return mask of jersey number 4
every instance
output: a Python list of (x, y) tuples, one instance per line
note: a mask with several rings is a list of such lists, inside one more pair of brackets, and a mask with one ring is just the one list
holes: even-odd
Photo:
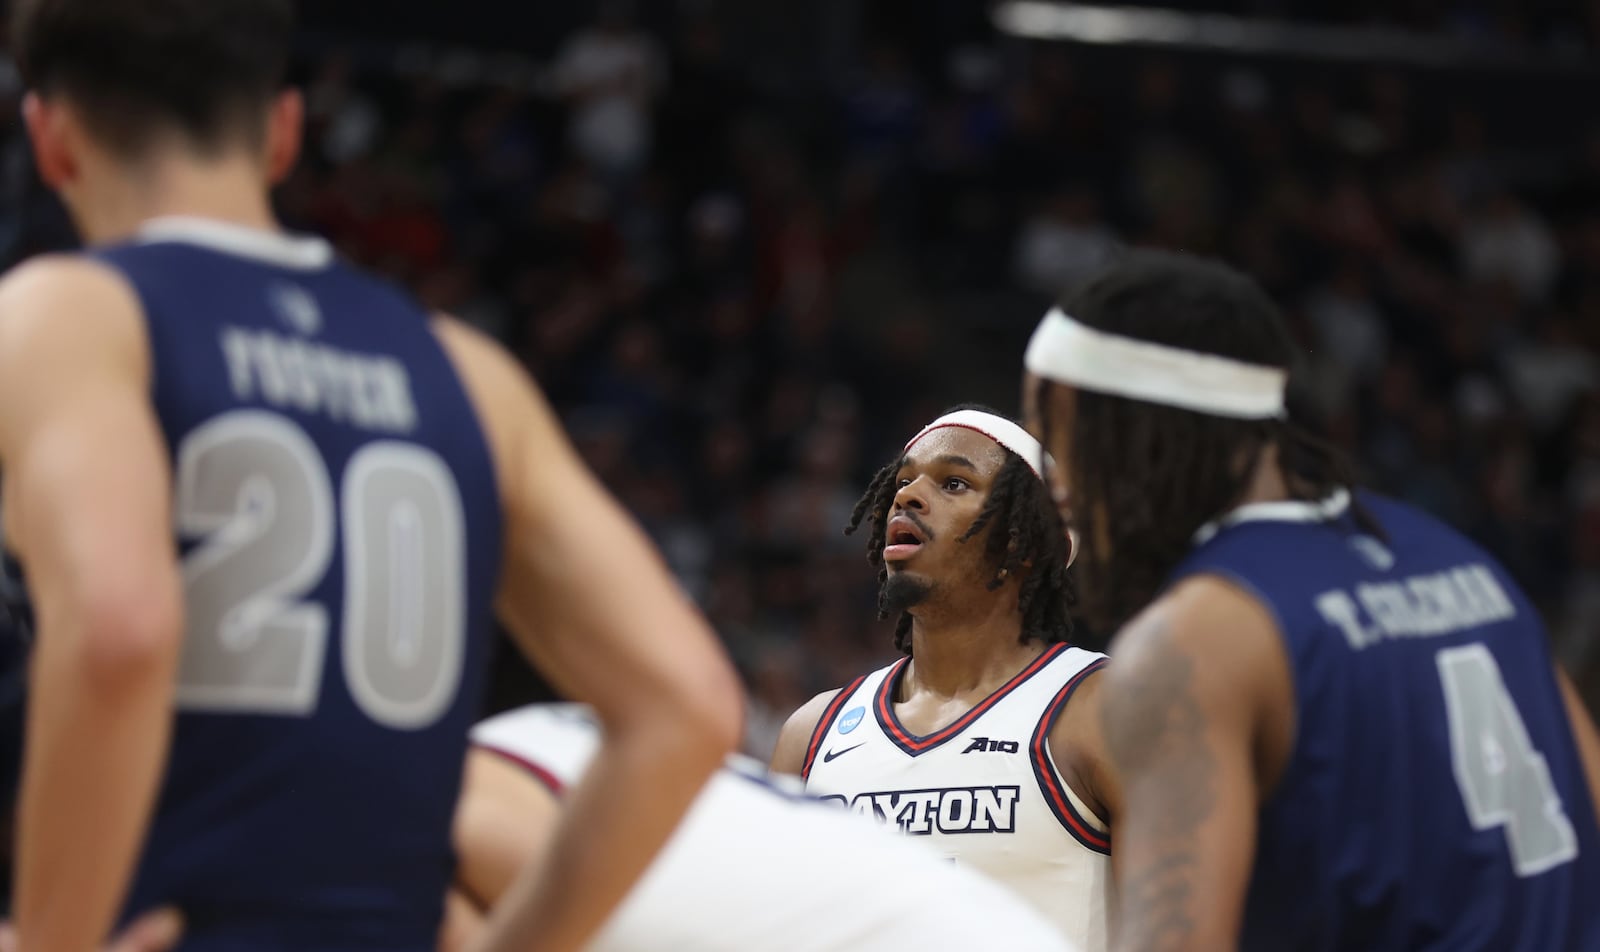
[(1574, 859), (1579, 852), (1574, 828), (1553, 785), (1546, 759), (1532, 746), (1526, 726), (1515, 705), (1493, 656), (1483, 644), (1472, 644), (1441, 650), (1436, 657), (1446, 704), (1454, 772), (1471, 824), (1480, 831), (1503, 826), (1515, 872), (1522, 877), (1534, 876)]
[(440, 719), (457, 694), (462, 671), (465, 630), (463, 520), (459, 489), (447, 465), (429, 449), (399, 441), (376, 441), (359, 448), (345, 467), (336, 505), (328, 469), (308, 434), (285, 416), (242, 409), (213, 418), (184, 437), (177, 454), (175, 516), (179, 535), (200, 541), (183, 563), (188, 621), (179, 679), (178, 703), (187, 710), (308, 716), (317, 706), (330, 626), (327, 606), (306, 597), (323, 582), (333, 560), (336, 523), (342, 526), (343, 614), (340, 624), (343, 673), (352, 698), (365, 715), (393, 729), (421, 729)]

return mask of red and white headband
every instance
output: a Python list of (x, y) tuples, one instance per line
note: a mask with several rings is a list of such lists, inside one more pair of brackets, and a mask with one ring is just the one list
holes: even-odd
[(1285, 416), (1284, 393), (1288, 375), (1284, 370), (1110, 334), (1087, 327), (1053, 308), (1039, 324), (1026, 350), (1025, 368), (1040, 377), (1086, 390), (1223, 417), (1241, 419), (1267, 419)]
[(1038, 477), (1043, 478), (1043, 450), (1041, 444), (1019, 425), (1003, 417), (982, 411), (969, 409), (955, 411), (940, 417), (920, 430), (905, 446), (903, 452), (909, 452), (916, 443), (935, 430), (950, 427), (964, 428), (980, 433), (1021, 458)]

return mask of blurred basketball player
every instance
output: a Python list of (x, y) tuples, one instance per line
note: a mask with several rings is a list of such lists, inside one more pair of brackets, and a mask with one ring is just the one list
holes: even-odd
[(23, 952), (80, 952), (98, 946), (124, 911), (178, 905), (188, 921), (184, 949), (430, 950), (454, 866), (448, 835), (469, 725), (478, 708), (492, 605), (552, 680), (599, 711), (607, 737), (542, 863), (521, 880), (485, 945), (561, 949), (580, 946), (637, 877), (737, 736), (738, 688), (729, 666), (638, 532), (580, 464), (541, 397), (506, 354), (457, 323), (432, 319), (402, 293), (337, 261), (327, 242), (278, 230), (266, 193), (296, 159), (302, 100), (280, 89), (291, 32), (290, 0), (18, 0), (12, 34), (28, 93), (24, 110), (42, 178), (62, 196), (91, 251), (28, 262), (0, 284), (0, 440), (6, 544), (27, 574), (36, 620), (19, 822), (15, 915)]
[(851, 526), (869, 525), (868, 560), (881, 571), (880, 614), (898, 618), (895, 643), (909, 657), (815, 698), (796, 712), (784, 727), (773, 760), (774, 770), (804, 776), (807, 791), (893, 823), (908, 834), (928, 836), (935, 848), (1013, 888), (1076, 944), (1091, 950), (1104, 947), (1111, 791), (1104, 783), (1097, 721), (1088, 716), (1104, 656), (1066, 644), (1070, 632), (1068, 567), (1073, 546), (1044, 489), (1040, 445), (1013, 421), (985, 410), (961, 409), (939, 418), (913, 437), (899, 455), (878, 472), (856, 509)]
[(1284, 417), (1284, 389), (1296, 350), (1281, 316), (1254, 282), (1217, 264), (1182, 255), (1131, 253), (1045, 317), (1026, 352), (1028, 419), (1061, 466), (1050, 474), (1054, 492), (1083, 541), (1080, 569), (1087, 617), (1106, 630), (1122, 624), (1100, 694), (1104, 734), (1121, 790), (1115, 928), (1121, 950), (1539, 950), (1600, 949), (1600, 833), (1597, 828), (1600, 744), (1567, 679), (1554, 668), (1537, 612), (1499, 563), (1471, 542), (1411, 507), (1353, 488), (1343, 464)]
[[(657, 861), (591, 945), (590, 952), (655, 952), (666, 948), (703, 952), (969, 952), (976, 949), (1004, 949), (1010, 952), (1065, 952), (1072, 948), (1051, 926), (1011, 893), (868, 820), (827, 807), (784, 786), (788, 778), (770, 778), (761, 763), (736, 756), (709, 783)], [(494, 906), (518, 868), (547, 847), (551, 831), (564, 810), (565, 792), (584, 775), (600, 740), (598, 725), (584, 708), (573, 705), (535, 705), (495, 717), (475, 727), (456, 824), (458, 894), (446, 950), (464, 948), (477, 910)]]

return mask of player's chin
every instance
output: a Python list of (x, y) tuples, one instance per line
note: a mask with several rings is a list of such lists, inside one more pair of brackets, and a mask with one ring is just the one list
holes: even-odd
[(895, 615), (925, 601), (933, 590), (934, 586), (933, 580), (921, 573), (890, 567), (880, 591), (879, 608), (891, 615)]

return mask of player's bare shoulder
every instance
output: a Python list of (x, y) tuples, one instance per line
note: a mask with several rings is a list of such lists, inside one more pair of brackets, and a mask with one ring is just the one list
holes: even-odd
[(8, 271), (0, 280), (0, 361), (34, 360), (53, 355), (54, 345), (80, 352), (84, 343), (135, 345), (143, 341), (139, 301), (132, 287), (117, 271), (89, 257), (64, 254), (40, 255)]
[(1292, 717), (1288, 660), (1274, 615), (1258, 597), (1224, 576), (1202, 573), (1181, 581), (1128, 624), (1119, 634), (1112, 649), (1118, 660), (1107, 683), (1112, 691), (1142, 693), (1145, 675), (1158, 674), (1174, 652), (1204, 659), (1207, 675), (1225, 681), (1228, 689), (1220, 693), (1242, 695), (1259, 708), (1270, 708), (1274, 717)]
[(771, 762), (772, 772), (799, 776), (803, 771), (808, 747), (819, 724), (828, 708), (841, 693), (843, 688), (826, 690), (818, 694), (791, 714), (781, 730)]
[(496, 471), (501, 488), (515, 484), (516, 473), (511, 469), (518, 456), (511, 450), (517, 445), (537, 397), (531, 383), (513, 357), (487, 336), (455, 318), (440, 314), (433, 319), (433, 331), (457, 372), (483, 427), (495, 460)]
[[(16, 304), (46, 305), (59, 301), (120, 299), (127, 304), (137, 304), (131, 287), (117, 271), (91, 257), (76, 254), (58, 253), (35, 256), (5, 272), (0, 278), (0, 301), (12, 314)], [(6, 317), (8, 323), (14, 318)]]
[[(514, 356), (485, 334), (451, 317), (436, 314), (433, 322), (435, 335), (459, 376), (489, 445), (509, 540), (521, 534), (530, 538), (561, 523), (572, 533), (582, 529), (573, 516), (613, 505), (569, 441), (557, 415), (528, 372)], [(551, 556), (554, 550), (541, 546), (542, 557)]]
[(0, 277), (0, 444), (13, 447), (66, 406), (68, 398), (84, 395), (88, 389), (141, 388), (149, 378), (151, 361), (137, 293), (118, 272), (90, 258), (72, 255), (47, 255), (32, 259)]

